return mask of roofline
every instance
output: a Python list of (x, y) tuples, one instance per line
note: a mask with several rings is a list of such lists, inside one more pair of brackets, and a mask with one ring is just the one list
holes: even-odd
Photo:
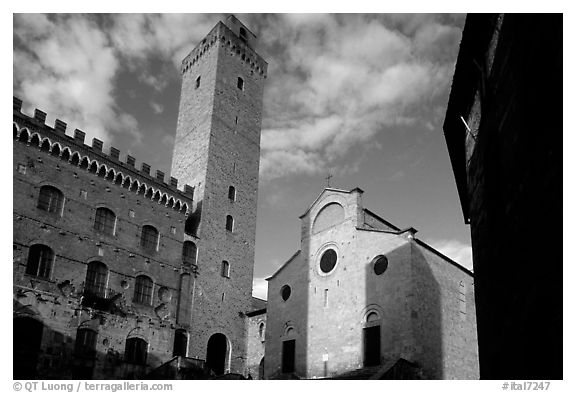
[(268, 281), (271, 280), (273, 278), (282, 270), (293, 260), (294, 260), (297, 255), (300, 254), (301, 250), (299, 250), (293, 254), (278, 270), (269, 277), (264, 280)]
[(414, 238), (413, 240), (417, 242), (417, 243), (425, 248), (430, 251), (444, 259), (446, 261), (468, 274), (472, 277), (474, 277), (474, 272), (471, 271), (459, 264), (455, 261), (450, 258), (426, 243), (418, 239)]
[(264, 314), (267, 312), (267, 308), (262, 308), (264, 309), (260, 309), (251, 311), (245, 313), (246, 316), (251, 317)]
[(364, 208), (364, 211), (381, 221), (385, 224), (399, 231), (400, 229), (391, 223), (381, 217), (375, 213), (366, 208)]
[(315, 204), (316, 204), (323, 194), (327, 191), (332, 191), (350, 194), (351, 193), (357, 191), (355, 192), (364, 193), (364, 192), (361, 188), (357, 187), (354, 188), (350, 190), (336, 189), (337, 188), (325, 187), (319, 194), (315, 199), (309, 206), (305, 212), (301, 215), (298, 217), (301, 219), (307, 215)]

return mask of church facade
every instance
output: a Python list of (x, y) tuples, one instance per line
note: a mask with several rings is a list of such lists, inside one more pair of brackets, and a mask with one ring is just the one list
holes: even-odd
[(182, 62), (182, 88), (171, 175), (169, 180), (161, 170), (153, 173), (145, 162), (137, 168), (135, 157), (120, 158), (120, 151), (112, 146), (105, 154), (102, 141), (94, 139), (90, 145), (84, 144), (85, 134), (80, 129), (67, 136), (65, 122), (57, 119), (53, 127), (45, 124), (46, 114), (37, 109), (32, 117), (21, 112), (22, 101), (14, 97), (13, 124), (13, 230), (13, 271), (14, 379), (81, 378), (98, 379), (210, 377), (225, 374), (246, 374), (248, 312), (252, 310), (252, 291), (263, 84), (266, 78), (267, 64), (254, 50), (255, 36), (232, 15), (224, 23), (219, 22)]
[(472, 273), (416, 238), (413, 227), (402, 230), (363, 207), (362, 200), (363, 191), (357, 188), (350, 191), (326, 188), (301, 217), (301, 248), (268, 281), (267, 323), (264, 370), (266, 378), (478, 379), (478, 362), (473, 277)]

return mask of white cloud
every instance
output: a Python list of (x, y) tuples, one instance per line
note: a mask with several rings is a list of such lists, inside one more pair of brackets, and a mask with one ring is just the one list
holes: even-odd
[[(265, 180), (297, 173), (315, 174), (347, 154), (351, 147), (373, 140), (389, 126), (411, 122), (420, 122), (424, 128), (430, 120), (418, 117), (436, 96), (446, 92), (457, 46), (460, 30), (424, 16), (417, 18), (400, 18), (402, 25), (411, 26), (406, 34), (387, 25), (380, 18), (358, 15), (334, 16), (290, 15), (269, 19), (261, 35), (268, 44), (279, 46), (283, 49), (271, 64), (265, 100), (265, 110), (272, 115), (264, 122), (262, 142), (264, 164), (261, 168), (261, 175)], [(288, 158), (291, 165), (271, 165), (272, 158)]]
[[(419, 117), (419, 112), (436, 113), (429, 106), (433, 99), (446, 91), (461, 30), (431, 15), (351, 15), (289, 14), (282, 15), (246, 16), (258, 29), (261, 53), (269, 62), (269, 77), (266, 82), (263, 124), (261, 177), (268, 179), (302, 173), (317, 174), (329, 167), (338, 172), (339, 161), (356, 145), (374, 146), (377, 137), (393, 125), (419, 122), (429, 129), (431, 119)], [(169, 78), (176, 78), (181, 60), (214, 25), (218, 16), (202, 14), (124, 14), (102, 17), (79, 15), (56, 15), (16, 14), (14, 18), (15, 49), (14, 54), (14, 90), (24, 101), (24, 108), (32, 103), (50, 114), (56, 114), (73, 128), (78, 127), (86, 131), (88, 142), (93, 136), (108, 142), (118, 132), (128, 133), (139, 144), (140, 138), (136, 118), (118, 113), (119, 106), (115, 101), (116, 79), (123, 66), (137, 72), (138, 80), (160, 93), (166, 90)], [(162, 113), (163, 106), (154, 101), (150, 103), (153, 113)], [(151, 63), (163, 60), (161, 67), (152, 67)]]
[(461, 242), (456, 240), (436, 240), (429, 243), (440, 252), (445, 255), (452, 259), (467, 269), (471, 270), (473, 269), (472, 258), (472, 249), (470, 245)]
[(262, 299), (267, 300), (268, 284), (268, 282), (263, 278), (259, 278), (255, 277), (253, 280), (253, 287), (252, 296), (255, 297)]
[[(25, 45), (25, 49), (15, 49), (14, 62), (14, 82), (20, 82), (18, 94), (23, 99), (25, 108), (34, 105), (48, 113), (48, 119), (53, 121), (55, 116), (67, 122), (71, 128), (81, 128), (87, 133), (87, 142), (96, 137), (106, 142), (111, 139), (111, 129), (117, 129), (119, 124), (127, 124), (127, 118), (115, 112), (113, 95), (114, 77), (118, 69), (118, 62), (106, 36), (91, 19), (83, 16), (55, 16), (53, 21), (44, 16), (29, 14), (17, 14), (14, 18), (15, 25), (14, 34)], [(137, 129), (131, 121), (131, 132)]]
[(152, 101), (151, 103), (150, 101), (150, 105), (153, 110), (155, 114), (161, 114), (164, 110), (164, 106), (156, 102)]

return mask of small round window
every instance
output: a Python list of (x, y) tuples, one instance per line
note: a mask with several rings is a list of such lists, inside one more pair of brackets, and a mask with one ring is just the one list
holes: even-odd
[(280, 293), (282, 298), (284, 301), (288, 300), (291, 295), (291, 287), (288, 285), (284, 285), (281, 289)]
[(388, 265), (388, 261), (386, 257), (382, 255), (378, 256), (374, 259), (374, 264), (373, 268), (376, 275), (380, 275), (384, 273), (387, 269)]
[(323, 273), (327, 273), (331, 272), (334, 268), (336, 264), (337, 260), (337, 256), (336, 252), (332, 249), (328, 249), (328, 250), (324, 252), (321, 258), (320, 263), (320, 268)]

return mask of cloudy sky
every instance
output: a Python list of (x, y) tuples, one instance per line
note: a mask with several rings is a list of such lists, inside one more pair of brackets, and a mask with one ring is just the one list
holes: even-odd
[[(471, 269), (470, 230), (464, 223), (442, 130), (442, 125), (464, 19), (464, 15), (237, 14), (259, 38), (258, 51), (269, 65), (265, 90), (255, 270), (255, 296), (265, 297), (265, 277), (269, 276), (300, 247), (299, 217), (326, 185), (325, 177), (331, 172), (333, 187), (348, 189), (359, 187), (365, 190), (363, 205), (401, 228), (412, 226), (419, 230), (418, 237)], [(94, 137), (104, 140), (106, 152), (111, 145), (120, 149), (122, 159), (128, 154), (135, 155), (138, 167), (143, 159), (155, 169), (170, 172), (180, 90), (179, 63), (225, 14), (108, 15), (58, 15), (14, 14), (13, 91), (24, 101), (23, 110), (31, 115), (36, 107), (48, 113), (48, 125), (58, 118), (68, 123), (68, 131), (78, 128), (86, 132), (88, 142)]]

